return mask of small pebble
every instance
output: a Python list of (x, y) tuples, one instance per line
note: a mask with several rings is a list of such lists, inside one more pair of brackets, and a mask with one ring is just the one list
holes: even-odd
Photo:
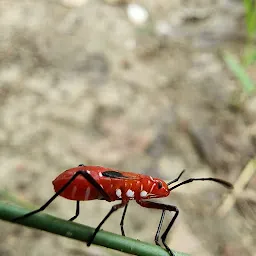
[(132, 3), (127, 6), (127, 14), (129, 19), (133, 24), (137, 25), (141, 25), (145, 24), (145, 23), (148, 19), (149, 15), (148, 11), (143, 7), (137, 4)]
[(62, 4), (66, 6), (71, 8), (74, 7), (79, 7), (83, 5), (88, 1), (86, 0), (61, 0)]
[(168, 23), (164, 21), (160, 21), (156, 23), (156, 30), (157, 34), (164, 36), (167, 36), (168, 35), (170, 31), (170, 27)]

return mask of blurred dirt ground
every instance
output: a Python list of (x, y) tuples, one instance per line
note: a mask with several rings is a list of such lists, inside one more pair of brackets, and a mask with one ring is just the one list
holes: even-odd
[[(137, 26), (127, 15), (127, 3), (112, 4), (100, 0), (76, 1), (36, 1), (0, 0), (0, 157), (1, 161), (0, 187), (37, 205), (43, 204), (53, 193), (51, 181), (62, 171), (80, 164), (108, 166), (122, 170), (144, 173), (170, 180), (176, 177), (183, 168), (187, 170), (183, 178), (206, 176), (214, 176), (235, 182), (246, 164), (255, 155), (256, 143), (256, 99), (253, 95), (244, 104), (242, 111), (234, 111), (230, 105), (233, 95), (241, 87), (226, 67), (222, 57), (224, 51), (241, 53), (244, 45), (243, 9), (239, 1), (225, 0), (184, 1), (150, 0), (136, 2), (148, 10), (149, 18), (143, 25)], [(245, 197), (240, 198), (224, 217), (219, 217), (217, 211), (228, 191), (216, 184), (199, 182), (179, 188), (172, 196), (159, 201), (177, 205), (181, 213), (168, 239), (171, 248), (199, 256), (237, 256), (256, 255), (256, 211), (255, 202)], [(122, 255), (117, 252), (94, 246), (87, 248), (85, 244), (0, 221), (0, 256), (25, 255), (29, 256), (54, 255)], [(132, 202), (129, 207), (125, 227), (128, 236), (153, 243), (154, 237), (161, 212), (144, 209)], [(84, 202), (78, 222), (96, 226), (111, 207), (108, 202)], [(46, 210), (57, 216), (67, 219), (74, 215), (75, 203), (59, 198)], [(119, 226), (120, 213), (116, 213), (104, 226), (105, 230), (120, 233)], [(246, 187), (255, 193), (256, 179), (255, 174)]]

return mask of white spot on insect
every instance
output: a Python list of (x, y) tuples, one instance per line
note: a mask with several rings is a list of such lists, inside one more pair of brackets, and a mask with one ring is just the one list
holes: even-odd
[(155, 183), (154, 183), (151, 188), (149, 193), (151, 193), (156, 185)]
[(91, 189), (92, 188), (88, 187), (87, 188), (85, 192), (85, 200), (88, 200), (90, 195)]
[(101, 188), (105, 189), (104, 188), (103, 185), (100, 184)]
[(143, 197), (147, 197), (148, 193), (144, 190), (140, 192), (140, 196)]
[(102, 173), (100, 171), (99, 173), (99, 177), (103, 177)]
[(142, 192), (143, 188), (143, 184), (141, 184), (141, 187), (140, 189)]
[(133, 191), (129, 189), (128, 189), (126, 193), (127, 197), (132, 198), (134, 197), (134, 191)]
[(149, 176), (152, 181), (154, 181), (153, 177), (151, 176)]
[(120, 189), (116, 189), (116, 196), (119, 198), (123, 197), (122, 196), (122, 191)]
[(85, 171), (89, 174), (91, 173), (89, 170)]
[(76, 190), (77, 192), (77, 187), (75, 185), (72, 190), (72, 198), (75, 198)]

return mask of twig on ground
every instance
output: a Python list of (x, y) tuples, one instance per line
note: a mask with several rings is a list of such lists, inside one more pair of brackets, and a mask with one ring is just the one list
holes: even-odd
[(234, 205), (236, 201), (237, 198), (241, 196), (245, 187), (248, 183), (256, 171), (256, 158), (254, 158), (249, 161), (241, 173), (241, 174), (235, 183), (233, 191), (227, 197), (219, 208), (218, 210), (218, 214), (220, 217), (224, 217), (230, 210)]

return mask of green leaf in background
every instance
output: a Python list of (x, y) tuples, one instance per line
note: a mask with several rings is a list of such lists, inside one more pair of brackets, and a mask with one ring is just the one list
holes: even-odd
[(255, 88), (256, 88), (254, 83), (250, 78), (246, 71), (236, 58), (231, 54), (229, 53), (225, 53), (224, 55), (224, 59), (229, 68), (239, 80), (241, 83), (244, 94), (245, 93), (248, 95), (252, 94), (255, 90)]
[(256, 1), (254, 0), (244, 0), (245, 14), (245, 20), (247, 31), (247, 35), (248, 33), (249, 40), (252, 40), (256, 32)]

